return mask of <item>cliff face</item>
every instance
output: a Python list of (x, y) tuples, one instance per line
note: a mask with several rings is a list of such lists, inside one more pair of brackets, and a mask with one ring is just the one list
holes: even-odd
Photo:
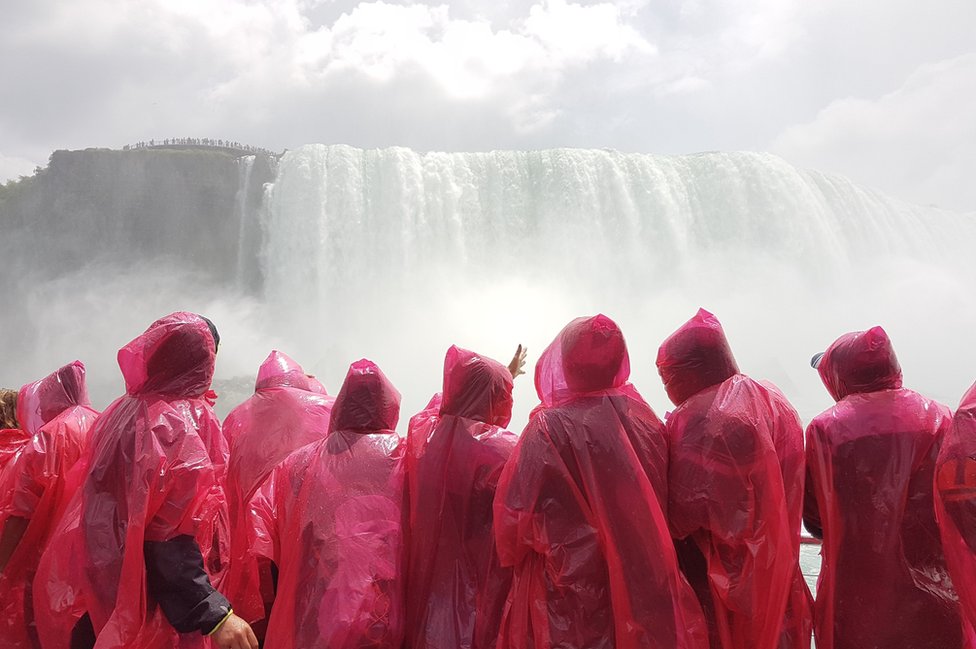
[(169, 149), (55, 151), (48, 167), (29, 178), (0, 188), (0, 253), (7, 267), (45, 280), (65, 275), (89, 264), (137, 268), (139, 264), (176, 263), (222, 283), (246, 276), (249, 290), (259, 291), (260, 275), (257, 254), (261, 242), (252, 235), (241, 237), (244, 232), (258, 232), (264, 184), (274, 180), (275, 158), (259, 152), (251, 161), (225, 149), (187, 148)]

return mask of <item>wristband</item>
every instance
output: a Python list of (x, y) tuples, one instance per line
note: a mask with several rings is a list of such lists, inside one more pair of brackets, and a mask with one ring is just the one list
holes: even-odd
[(214, 634), (229, 618), (233, 613), (233, 609), (229, 609), (226, 615), (215, 625), (211, 631), (205, 634), (204, 634), (206, 638)]

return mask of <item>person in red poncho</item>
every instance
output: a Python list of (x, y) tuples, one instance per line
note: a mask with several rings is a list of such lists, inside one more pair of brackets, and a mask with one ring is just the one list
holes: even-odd
[(803, 521), (812, 534), (823, 536), (822, 563), (815, 605), (815, 634), (817, 649), (951, 649), (963, 646), (959, 606), (948, 576), (933, 505), (933, 485), (936, 457), (953, 421), (948, 408), (903, 387), (901, 369), (889, 339), (881, 326), (843, 335), (814, 364), (836, 405), (814, 418), (807, 430), (807, 496)]
[[(668, 515), (685, 571), (699, 598), (708, 619), (712, 649), (773, 649), (779, 646), (809, 646), (809, 618), (805, 587), (798, 569), (800, 496), (794, 485), (802, 485), (802, 461), (797, 449), (803, 434), (796, 413), (778, 390), (740, 374), (719, 321), (711, 314), (703, 309), (663, 342), (656, 363), (668, 395), (677, 408), (666, 418), (670, 447)], [(800, 610), (788, 617), (789, 625), (784, 637), (784, 617), (793, 592)], [(792, 483), (789, 492), (796, 502), (795, 514), (790, 512), (784, 478)]]
[(275, 560), (280, 569), (277, 593), (268, 626), (266, 649), (401, 649), (404, 627), (403, 607), (404, 441), (395, 431), (399, 416), (400, 395), (375, 363), (365, 359), (352, 364), (334, 403), (328, 436), (293, 453), (274, 472), (272, 480), (277, 515)]
[(971, 649), (976, 646), (976, 383), (963, 397), (954, 416), (952, 429), (946, 436), (937, 461), (935, 483), (936, 488), (935, 509), (948, 566), (955, 589), (958, 594), (964, 623), (965, 647)]
[(513, 582), (503, 611), (498, 649), (568, 647), (610, 649), (697, 649), (707, 647), (707, 629), (695, 595), (680, 573), (662, 505), (666, 487), (667, 443), (662, 423), (627, 380), (630, 368), (626, 345), (619, 327), (604, 315), (572, 320), (542, 354), (536, 367), (535, 382), (540, 401), (499, 479), (494, 508), (496, 542), (501, 564), (513, 567)]
[(87, 448), (88, 434), (98, 413), (89, 406), (84, 364), (75, 361), (37, 382), (24, 387), (20, 393), (26, 397), (32, 394), (43, 419), (27, 416), (34, 426), (46, 420), (19, 453), (16, 461), (5, 471), (0, 472), (0, 531), (0, 631), (1, 645), (8, 649), (28, 649), (38, 646), (37, 633), (34, 623), (31, 584), (42, 552), (57, 521), (57, 516), (73, 494), (66, 489), (67, 474)]
[(275, 566), (270, 562), (273, 552), (268, 526), (273, 525), (275, 514), (266, 508), (273, 503), (273, 495), (267, 492), (256, 498), (259, 491), (271, 489), (266, 480), (276, 465), (297, 449), (324, 438), (327, 434), (334, 398), (327, 395), (321, 383), (306, 374), (302, 367), (284, 353), (273, 350), (258, 370), (254, 394), (226, 417), (223, 429), (231, 448), (227, 485), (227, 494), (231, 525), (231, 561), (226, 590), (237, 614), (254, 625), (259, 639), (263, 638), (265, 624), (254, 624), (266, 619), (273, 599)]
[(218, 480), (225, 444), (208, 398), (219, 337), (209, 321), (191, 313), (174, 313), (153, 323), (145, 332), (120, 350), (118, 357), (127, 392), (104, 411), (90, 433), (90, 449), (71, 476), (79, 476), (80, 484), (40, 562), (34, 585), (34, 607), (41, 644), (46, 649), (93, 647), (100, 649), (161, 649), (217, 646), (223, 649), (256, 649), (257, 643), (247, 624), (232, 613), (229, 602), (213, 587), (212, 578), (222, 572), (227, 558), (221, 554), (226, 533), (218, 528), (226, 507)]
[(498, 362), (452, 345), (445, 357), (442, 399), (438, 411), (427, 418), (414, 418), (408, 432), (407, 468), (410, 522), (407, 580), (407, 647), (422, 649), (493, 648), (498, 635), (500, 616), (511, 581), (511, 569), (502, 569), (494, 546), (492, 502), (500, 473), (518, 439), (506, 429), (512, 415), (513, 372)]

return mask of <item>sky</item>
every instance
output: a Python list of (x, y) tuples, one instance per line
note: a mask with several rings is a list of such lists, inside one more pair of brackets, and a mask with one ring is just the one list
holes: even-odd
[(316, 0), (33, 0), (5, 4), (0, 22), (0, 181), (28, 174), (57, 148), (114, 147), (151, 138), (208, 137), (234, 140), (277, 150), (313, 143), (342, 143), (364, 148), (405, 146), (421, 151), (472, 151), (577, 147), (671, 154), (716, 150), (768, 150), (797, 165), (841, 174), (909, 201), (965, 211), (976, 211), (976, 3), (971, 0), (752, 0), (488, 1), (439, 2)]

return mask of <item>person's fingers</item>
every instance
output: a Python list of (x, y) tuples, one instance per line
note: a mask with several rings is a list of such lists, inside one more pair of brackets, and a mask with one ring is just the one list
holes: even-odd
[(247, 649), (259, 649), (259, 644), (255, 634), (249, 625), (246, 629), (246, 632), (248, 645)]

